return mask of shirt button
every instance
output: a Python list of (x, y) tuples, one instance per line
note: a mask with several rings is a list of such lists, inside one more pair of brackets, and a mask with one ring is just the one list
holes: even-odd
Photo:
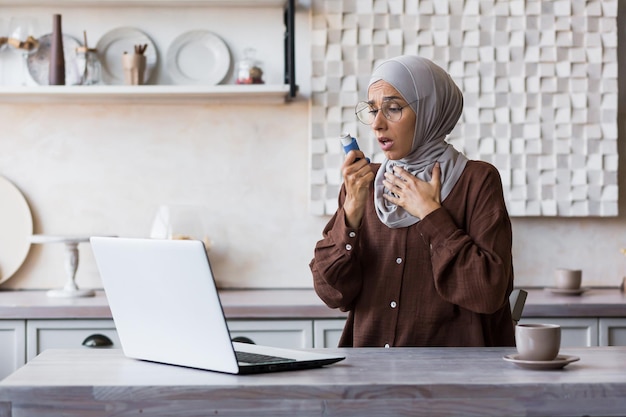
[(347, 243), (345, 247), (346, 249), (346, 250), (350, 251), (352, 249), (352, 245), (348, 244)]
[(357, 234), (353, 231), (352, 230), (349, 234), (349, 237), (354, 238), (356, 235)]
[(402, 258), (398, 257), (397, 259), (396, 257), (396, 262), (397, 264), (401, 264), (402, 262)]
[(390, 304), (391, 308), (395, 308), (397, 307), (397, 303), (394, 301), (393, 300)]
[(389, 344), (385, 344), (384, 347), (384, 348), (388, 348), (391, 346)]

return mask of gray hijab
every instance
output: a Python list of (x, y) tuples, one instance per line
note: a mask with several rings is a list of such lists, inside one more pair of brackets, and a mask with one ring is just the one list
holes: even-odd
[(390, 192), (383, 186), (384, 172), (393, 172), (393, 166), (401, 166), (413, 175), (425, 181), (430, 181), (434, 163), (439, 161), (441, 169), (441, 201), (445, 200), (460, 177), (467, 162), (467, 158), (444, 140), (455, 126), (461, 115), (463, 107), (463, 95), (449, 75), (443, 69), (427, 59), (410, 55), (404, 55), (384, 61), (373, 72), (368, 87), (381, 80), (390, 84), (398, 91), (416, 114), (416, 123), (411, 152), (405, 157), (398, 160), (385, 159), (377, 173), (374, 184), (375, 190), (375, 204), (378, 216), (382, 222), (391, 228), (409, 227), (421, 220), (383, 198), (383, 194)]

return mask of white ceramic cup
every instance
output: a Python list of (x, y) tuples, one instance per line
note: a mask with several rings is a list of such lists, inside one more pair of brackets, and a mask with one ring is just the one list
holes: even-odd
[(522, 360), (535, 361), (550, 361), (556, 358), (560, 349), (561, 337), (561, 326), (554, 324), (517, 324), (515, 330), (516, 347), (518, 352), (518, 358)]
[(560, 268), (555, 270), (555, 287), (561, 289), (575, 290), (580, 288), (582, 279), (582, 271), (573, 269)]

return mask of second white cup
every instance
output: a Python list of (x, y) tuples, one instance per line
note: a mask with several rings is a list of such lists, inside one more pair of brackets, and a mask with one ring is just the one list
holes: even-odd
[(575, 290), (581, 288), (582, 276), (582, 270), (560, 268), (555, 270), (555, 286), (560, 289)]

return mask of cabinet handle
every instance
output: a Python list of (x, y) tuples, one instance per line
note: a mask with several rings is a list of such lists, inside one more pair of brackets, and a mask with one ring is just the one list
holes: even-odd
[(238, 336), (232, 339), (233, 342), (237, 342), (251, 344), (255, 344), (255, 342), (251, 339), (247, 337), (243, 336)]
[(94, 334), (87, 337), (82, 343), (83, 346), (91, 348), (107, 348), (113, 346), (113, 342), (107, 336), (100, 334)]

